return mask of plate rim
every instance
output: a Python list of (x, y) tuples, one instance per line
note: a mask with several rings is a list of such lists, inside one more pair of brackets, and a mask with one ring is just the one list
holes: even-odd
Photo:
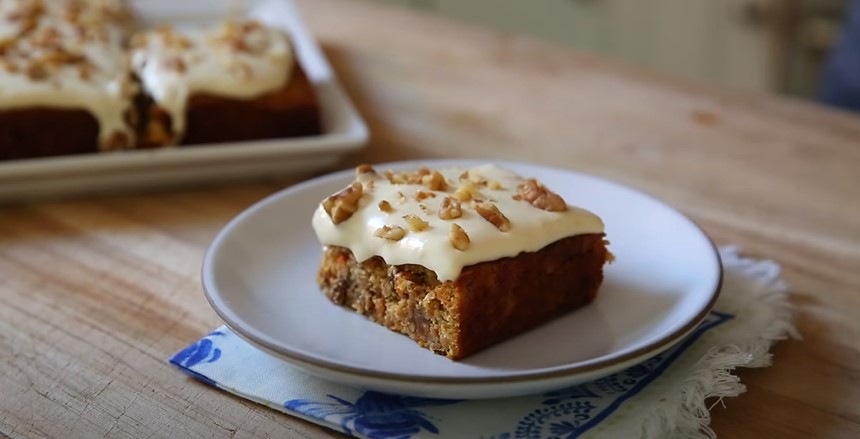
[(687, 215), (656, 197), (640, 190), (612, 180), (584, 172), (522, 161), (464, 159), (442, 159), (410, 160), (374, 163), (373, 167), (402, 168), (418, 166), (472, 166), (490, 162), (502, 166), (529, 166), (551, 171), (583, 176), (634, 192), (675, 213), (688, 222), (705, 238), (716, 264), (716, 281), (707, 303), (682, 326), (669, 334), (623, 354), (602, 360), (589, 361), (578, 366), (564, 365), (556, 366), (549, 370), (517, 373), (503, 376), (479, 377), (443, 377), (373, 370), (332, 363), (275, 345), (231, 317), (229, 312), (210, 289), (214, 283), (213, 267), (216, 250), (227, 237), (230, 231), (246, 218), (272, 203), (312, 187), (349, 176), (355, 171), (351, 168), (323, 175), (294, 185), (267, 196), (245, 209), (223, 226), (207, 249), (202, 263), (201, 280), (204, 295), (212, 308), (225, 325), (243, 339), (286, 362), (306, 370), (308, 365), (317, 369), (358, 377), (364, 380), (382, 380), (390, 383), (430, 385), (484, 385), (507, 384), (572, 378), (622, 366), (634, 361), (669, 349), (693, 331), (710, 313), (721, 294), (724, 273), (722, 261), (717, 246), (700, 225)]

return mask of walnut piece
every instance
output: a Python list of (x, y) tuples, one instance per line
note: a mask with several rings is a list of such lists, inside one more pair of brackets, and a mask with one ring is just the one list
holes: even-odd
[(378, 207), (380, 211), (387, 213), (391, 213), (394, 210), (390, 203), (386, 200), (383, 200), (378, 203)]
[(506, 232), (510, 230), (511, 226), (509, 219), (493, 204), (488, 202), (480, 202), (475, 204), (475, 210), (485, 219), (494, 225), (499, 231)]
[(457, 200), (462, 201), (469, 201), (472, 197), (472, 192), (467, 186), (462, 186), (454, 191), (453, 195)]
[(443, 175), (437, 170), (432, 170), (427, 174), (422, 176), (421, 180), (423, 184), (427, 186), (430, 190), (439, 191), (447, 191), (447, 184)]
[(420, 173), (422, 170), (427, 168), (423, 168), (417, 172), (394, 172), (388, 169), (385, 173), (386, 178), (388, 179), (391, 184), (420, 184), (422, 176)]
[(403, 218), (406, 222), (409, 227), (412, 231), (419, 232), (425, 230), (429, 227), (429, 223), (418, 216), (413, 214), (403, 215)]
[(371, 165), (367, 164), (362, 164), (358, 166), (355, 169), (356, 176), (360, 176), (364, 174), (376, 174), (375, 170)]
[(517, 186), (517, 195), (535, 207), (546, 211), (557, 212), (567, 211), (567, 204), (559, 195), (549, 190), (541, 183), (534, 179), (529, 179)]
[(386, 225), (374, 231), (374, 236), (377, 237), (395, 241), (398, 241), (404, 237), (407, 231), (398, 226), (390, 226)]
[(422, 201), (428, 198), (435, 198), (436, 196), (435, 192), (430, 192), (419, 190), (415, 192), (414, 197), (416, 201)]
[(445, 220), (455, 219), (462, 216), (462, 210), (460, 202), (456, 199), (449, 196), (444, 199), (440, 205), (440, 208), (438, 214), (439, 218)]
[(449, 239), (451, 243), (454, 248), (460, 251), (464, 251), (469, 248), (470, 242), (470, 238), (462, 228), (462, 227), (455, 223), (452, 226), (451, 231), (449, 235)]
[(339, 224), (349, 219), (358, 208), (359, 201), (363, 192), (362, 186), (360, 182), (355, 181), (351, 185), (328, 197), (322, 203), (324, 210), (328, 213), (334, 224)]

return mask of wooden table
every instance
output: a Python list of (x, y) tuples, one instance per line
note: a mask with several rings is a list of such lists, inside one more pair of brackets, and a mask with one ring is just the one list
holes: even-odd
[[(860, 437), (860, 118), (785, 99), (727, 91), (647, 72), (524, 38), (465, 27), (445, 20), (358, 2), (335, 0), (299, 1), (309, 26), (322, 42), (336, 70), (372, 129), (370, 147), (340, 165), (411, 158), (470, 157), (523, 160), (569, 168), (611, 178), (654, 194), (694, 217), (719, 244), (740, 244), (749, 255), (777, 260), (784, 267), (803, 340), (782, 342), (775, 347), (773, 367), (739, 372), (749, 392), (713, 409), (713, 426), (721, 438)], [(207, 244), (223, 224), (250, 204), (292, 182), (276, 182), (16, 205), (0, 208), (0, 432), (12, 437), (289, 437), (329, 437), (336, 433), (222, 393), (183, 376), (165, 363), (165, 358), (220, 323), (202, 296), (198, 273)]]

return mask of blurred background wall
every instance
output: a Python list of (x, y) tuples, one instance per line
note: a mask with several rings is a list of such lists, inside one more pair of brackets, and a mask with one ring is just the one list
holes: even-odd
[(393, 4), (426, 11), (511, 32), (523, 33), (580, 49), (610, 56), (666, 72), (749, 90), (780, 93), (809, 98), (816, 96), (827, 57), (838, 40), (847, 0), (364, 0)]

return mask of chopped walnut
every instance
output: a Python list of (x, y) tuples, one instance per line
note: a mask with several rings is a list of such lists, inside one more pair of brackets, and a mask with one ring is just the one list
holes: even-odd
[(418, 216), (413, 214), (403, 215), (403, 219), (404, 219), (411, 230), (418, 232), (425, 230), (429, 227), (429, 223)]
[(487, 185), (487, 180), (479, 175), (470, 173), (469, 171), (465, 171), (464, 173), (460, 175), (459, 179), (461, 183), (471, 183), (474, 185), (483, 187)]
[(375, 175), (376, 173), (375, 169), (372, 166), (368, 164), (362, 164), (358, 166), (355, 169), (356, 176), (360, 176), (364, 174), (371, 174)]
[(559, 212), (567, 210), (567, 204), (559, 195), (549, 190), (541, 183), (534, 179), (529, 179), (517, 186), (517, 193), (521, 198), (535, 207), (546, 211)]
[(432, 192), (428, 192), (420, 190), (417, 190), (414, 195), (414, 198), (418, 201), (422, 201), (428, 198), (435, 198), (436, 194)]
[(444, 220), (448, 220), (458, 218), (462, 216), (462, 209), (459, 201), (451, 196), (444, 198), (441, 204), (438, 214), (439, 218)]
[(380, 211), (387, 213), (391, 213), (394, 209), (393, 208), (389, 202), (385, 200), (383, 200), (378, 203), (378, 207)]
[(324, 210), (328, 213), (334, 224), (339, 224), (349, 219), (358, 208), (359, 201), (363, 192), (361, 183), (356, 181), (332, 196), (327, 197), (322, 203)]
[(470, 243), (470, 239), (466, 232), (458, 224), (454, 223), (452, 226), (449, 236), (449, 240), (454, 248), (460, 251), (465, 251), (469, 247)]
[(510, 230), (511, 226), (509, 219), (493, 204), (488, 202), (481, 202), (475, 204), (475, 210), (485, 219), (494, 225), (499, 231), (506, 232)]
[(388, 239), (389, 240), (398, 241), (404, 237), (406, 233), (404, 229), (398, 226), (390, 226), (386, 225), (374, 231), (374, 236), (380, 238)]
[(422, 176), (421, 180), (422, 184), (426, 185), (430, 189), (436, 191), (447, 191), (447, 184), (443, 175), (437, 170), (433, 170), (428, 173)]
[(488, 188), (492, 190), (499, 190), (503, 189), (503, 187), (500, 182), (496, 181), (489, 181), (488, 184)]
[(421, 184), (422, 175), (418, 173), (422, 171), (412, 172), (394, 172), (388, 169), (385, 173), (386, 178), (388, 179), (391, 184)]
[(471, 182), (467, 180), (459, 187), (454, 191), (454, 198), (455, 198), (461, 201), (468, 201), (475, 197), (473, 196), (478, 193), (478, 188)]
[(397, 194), (398, 198), (398, 202), (401, 204), (404, 204), (408, 201), (403, 193), (398, 191)]

